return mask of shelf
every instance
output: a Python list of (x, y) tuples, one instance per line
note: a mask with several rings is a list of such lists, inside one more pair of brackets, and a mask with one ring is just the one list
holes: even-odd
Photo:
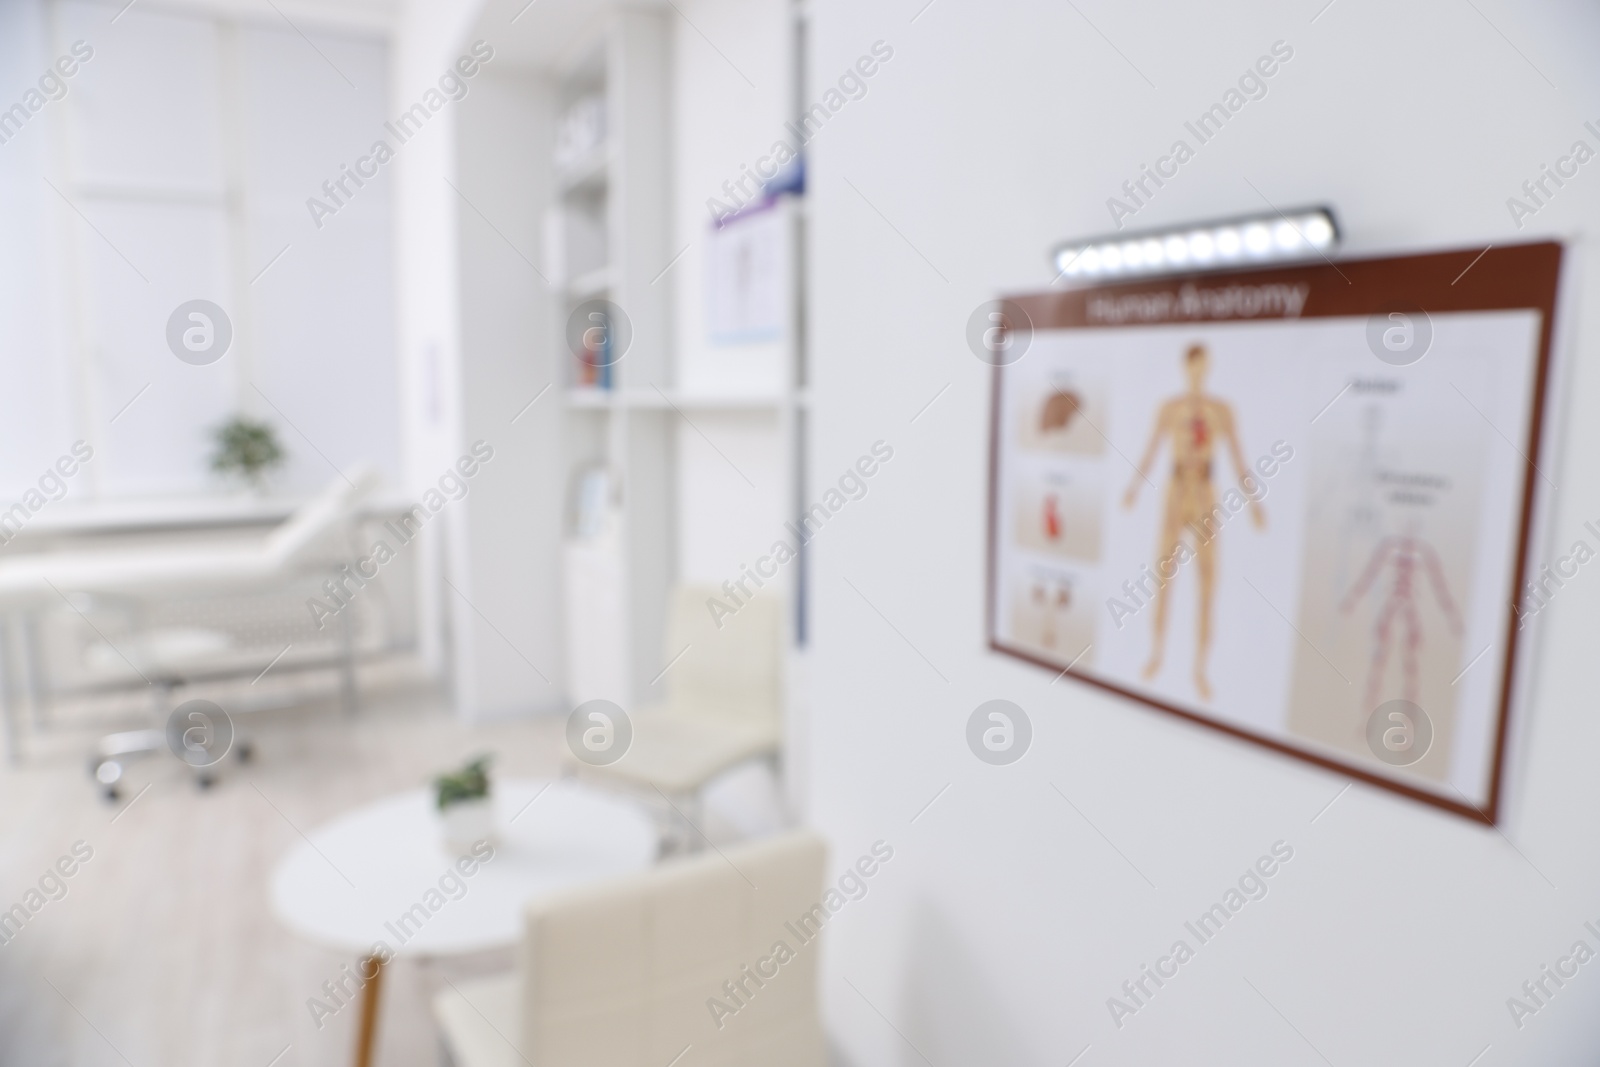
[(612, 288), (614, 281), (613, 272), (608, 265), (575, 276), (566, 284), (565, 291), (569, 299), (580, 301), (604, 294)]
[(706, 411), (777, 411), (782, 405), (785, 399), (777, 393), (717, 393), (666, 391), (665, 396), (651, 389), (635, 393), (630, 391), (626, 402), (628, 406), (643, 409), (668, 410), (672, 409)]
[(557, 183), (563, 195), (584, 192), (598, 191), (604, 188), (608, 180), (608, 173), (611, 156), (609, 143), (602, 143), (584, 154), (571, 164), (557, 170)]
[(667, 390), (664, 395), (654, 389), (634, 390), (607, 390), (594, 387), (574, 387), (567, 390), (565, 402), (569, 410), (606, 410), (618, 408), (641, 411), (680, 411), (775, 412), (785, 404), (785, 397), (775, 393), (687, 393)]
[(589, 410), (596, 411), (607, 410), (615, 405), (616, 391), (592, 386), (576, 386), (568, 388), (564, 398), (565, 406), (570, 410)]

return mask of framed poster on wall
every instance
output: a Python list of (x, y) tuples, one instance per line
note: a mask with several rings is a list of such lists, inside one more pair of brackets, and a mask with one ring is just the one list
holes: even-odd
[(715, 344), (740, 344), (780, 337), (784, 328), (789, 288), (791, 249), (789, 212), (781, 200), (772, 200), (714, 223), (708, 245), (706, 290), (708, 334)]
[(1549, 243), (1480, 250), (1148, 279), (1008, 299), (1014, 354), (995, 371), (991, 428), (988, 631), (993, 650), (1489, 823), (1498, 811), (1509, 710), (1525, 668), (1518, 610), (1540, 498), (1553, 487), (1541, 448), (1561, 246)]

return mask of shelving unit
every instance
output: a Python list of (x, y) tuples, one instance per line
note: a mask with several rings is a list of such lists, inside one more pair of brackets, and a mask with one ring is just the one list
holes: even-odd
[[(756, 258), (750, 277), (781, 286), (758, 303), (770, 326), (742, 335), (726, 328), (728, 301), (749, 301), (755, 289), (730, 284), (729, 264), (744, 264), (705, 214), (703, 190), (716, 190), (724, 176), (672, 144), (742, 143), (753, 131), (728, 128), (704, 79), (674, 63), (698, 61), (703, 43), (669, 6), (645, 8), (598, 4), (588, 38), (528, 63), (527, 76), (497, 84), (498, 97), (474, 94), (483, 118), (462, 124), (463, 181), (504, 197), (495, 217), (520, 219), (516, 243), (541, 244), (546, 289), (515, 299), (501, 264), (505, 236), (465, 224), (462, 294), (466, 338), (459, 366), (469, 421), (503, 434), (495, 443), (517, 457), (515, 490), (494, 505), (475, 496), (453, 567), (474, 577), (473, 603), (501, 597), (493, 628), (524, 633), (514, 646), (465, 608), (455, 634), (462, 706), (495, 711), (527, 703), (550, 710), (604, 697), (632, 709), (663, 697), (663, 633), (669, 593), (683, 579), (719, 585), (767, 550), (804, 502), (798, 485), (805, 420), (801, 286), (802, 204), (786, 196), (775, 209), (786, 229), (762, 231), (779, 258)], [(607, 301), (627, 317), (631, 339), (607, 378), (586, 375), (568, 337), (589, 328), (589, 301)], [(572, 37), (553, 8), (535, 4), (518, 24), (524, 34)], [(779, 128), (788, 111), (776, 84), (769, 82), (751, 129)], [(522, 113), (530, 138), (515, 151), (495, 139), (508, 106)], [(796, 562), (765, 589), (796, 607), (805, 562)], [(748, 42), (775, 69), (784, 65), (775, 24)], [(519, 418), (512, 432), (492, 426), (513, 393)], [(528, 682), (533, 665), (553, 683), (547, 692)], [(522, 570), (506, 576), (503, 561), (509, 553)]]
[[(611, 499), (601, 535), (585, 539), (569, 536), (564, 548), (568, 698), (573, 703), (604, 697), (629, 707), (649, 697), (660, 647), (666, 600), (675, 570), (672, 458), (674, 409), (655, 390), (672, 382), (668, 322), (669, 287), (651, 285), (668, 259), (669, 32), (665, 19), (657, 12), (626, 8), (613, 11), (594, 48), (560, 78), (556, 101), (562, 112), (598, 95), (604, 102), (604, 136), (555, 172), (555, 201), (546, 217), (559, 235), (546, 246), (561, 296), (557, 348), (563, 394), (563, 463), (569, 488), (595, 467), (607, 472)], [(610, 388), (582, 383), (582, 359), (568, 348), (568, 320), (595, 299), (607, 301), (627, 317), (632, 339), (610, 368)]]
[(577, 303), (608, 295), (614, 287), (614, 274), (609, 265), (604, 265), (577, 276), (573, 277), (566, 287), (566, 294), (570, 302)]
[(557, 170), (558, 187), (563, 195), (579, 194), (602, 187), (608, 178), (608, 169), (611, 163), (609, 145), (602, 143), (580, 157), (574, 162)]
[[(598, 696), (632, 709), (662, 698), (678, 649), (662, 649), (667, 597), (680, 580), (719, 586), (759, 559), (815, 499), (806, 488), (809, 424), (805, 318), (807, 220), (803, 197), (788, 193), (729, 228), (715, 228), (705, 206), (742, 159), (754, 158), (815, 99), (805, 86), (806, 5), (634, 6), (607, 0), (588, 6), (533, 4), (516, 17), (520, 46), (507, 39), (503, 14), (486, 8), (471, 36), (495, 40), (503, 58), (456, 110), (457, 195), (445, 186), (438, 208), (457, 212), (459, 341), (438, 346), (419, 334), (415, 358), (418, 382), (431, 381), (437, 357), (445, 405), (419, 413), (412, 430), (447, 461), (478, 436), (494, 442), (498, 457), (487, 482), (453, 510), (438, 566), (449, 581), (425, 580), (421, 591), (444, 607), (438, 641), (449, 650), (452, 684), (464, 716), (560, 712)], [(799, 807), (806, 773), (805, 596), (811, 549), (804, 547), (758, 595), (783, 597), (794, 621), (786, 670), (784, 788)], [(604, 387), (585, 385), (567, 339), (572, 313), (589, 300), (608, 300), (628, 315), (632, 341)], [(711, 35), (763, 76), (731, 99), (705, 39), (687, 20), (704, 15)], [(541, 248), (539, 271), (528, 270), (521, 250)], [(578, 501), (600, 501), (580, 525)]]

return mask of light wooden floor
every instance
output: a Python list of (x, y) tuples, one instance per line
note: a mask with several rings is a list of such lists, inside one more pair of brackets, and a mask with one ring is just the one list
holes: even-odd
[[(250, 716), (246, 723), (259, 753), (250, 767), (232, 767), (222, 783), (202, 795), (169, 757), (135, 768), (123, 803), (150, 782), (151, 788), (122, 811), (101, 801), (85, 773), (83, 738), (54, 737), (48, 752), (17, 768), (0, 769), (0, 910), (11, 907), (76, 840), (93, 847), (93, 858), (67, 882), (67, 896), (47, 904), (9, 944), (0, 945), (0, 1065), (91, 1067), (302, 1067), (350, 1063), (355, 1010), (349, 1010), (318, 1032), (304, 1003), (344, 960), (295, 941), (269, 915), (267, 888), (271, 868), (303, 831), (351, 807), (425, 782), (435, 773), (482, 751), (493, 751), (500, 773), (543, 777), (558, 771), (562, 724), (556, 717), (469, 727), (445, 715), (437, 696), (415, 688), (376, 698), (353, 720), (325, 707)], [(379, 1062), (385, 1067), (437, 1064), (439, 1055), (426, 1000), (440, 978), (399, 965), (390, 977), (380, 1024)], [(449, 976), (509, 966), (508, 958), (467, 961)]]

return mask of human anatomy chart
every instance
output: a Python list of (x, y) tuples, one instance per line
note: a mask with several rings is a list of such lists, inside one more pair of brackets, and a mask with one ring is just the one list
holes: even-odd
[(1457, 674), (1489, 639), (1467, 649), (1464, 611), (1473, 608), (1473, 559), (1478, 550), (1484, 487), (1480, 474), (1503, 441), (1457, 389), (1481, 396), (1494, 378), (1486, 355), (1461, 352), (1443, 392), (1428, 387), (1422, 374), (1370, 379), (1308, 428), (1310, 497), (1298, 619), (1308, 638), (1296, 651), (1290, 729), (1358, 755), (1367, 753), (1366, 719), (1380, 703), (1397, 698), (1426, 708), (1435, 735), (1432, 750), (1411, 768), (1417, 775), (1444, 779), (1455, 737)]
[(1436, 601), (1448, 614), (1448, 621), (1456, 634), (1462, 633), (1462, 623), (1443, 576), (1439, 556), (1431, 544), (1417, 535), (1414, 528), (1403, 536), (1385, 537), (1375, 548), (1360, 581), (1340, 605), (1341, 612), (1349, 613), (1381, 573), (1393, 573), (1377, 611), (1371, 636), (1372, 656), (1359, 708), (1376, 708), (1385, 678), (1385, 668), (1398, 640), (1402, 648), (1403, 698), (1414, 703), (1420, 699), (1419, 664), (1425, 643), (1416, 600), (1417, 583), (1423, 574), (1430, 580)]
[[(1229, 277), (1229, 286), (1302, 284), (1300, 301), (1232, 301), (1232, 307), (1295, 307), (1298, 316), (1175, 320), (1159, 313), (1195, 303), (1152, 297), (1110, 287), (1017, 299), (1034, 321), (1025, 357), (996, 371), (990, 523), (990, 642), (995, 650), (1480, 818), (1491, 816), (1520, 646), (1512, 609), (1544, 485), (1536, 466), (1558, 250), (1553, 244), (1518, 249), (1532, 265), (1503, 261), (1506, 276), (1543, 272), (1540, 290), (1495, 307), (1490, 285), (1426, 313), (1427, 352), (1409, 362), (1381, 358), (1370, 342), (1373, 322), (1419, 269), (1453, 263), (1449, 255), (1340, 265), (1367, 287), (1352, 295), (1327, 268), (1294, 268)], [(1374, 720), (1397, 709), (1426, 722), (1423, 745), (1403, 759), (1374, 746)], [(1188, 278), (1170, 286), (1224, 284)]]
[[(1216, 535), (1221, 531), (1207, 528), (1220, 503), (1212, 472), (1219, 447), (1224, 449), (1239, 481), (1252, 477), (1240, 450), (1233, 409), (1226, 401), (1204, 391), (1210, 356), (1205, 344), (1189, 344), (1183, 358), (1187, 390), (1160, 405), (1147, 447), (1124, 496), (1124, 507), (1133, 507), (1142, 482), (1149, 482), (1149, 470), (1164, 442), (1171, 456), (1156, 544), (1158, 576), (1165, 560), (1172, 560), (1171, 570), (1186, 554), (1193, 559), (1197, 582), (1198, 602), (1193, 680), (1196, 692), (1204, 700), (1212, 696), (1207, 676), (1216, 580)], [(1141, 672), (1145, 680), (1155, 677), (1162, 665), (1170, 587), (1165, 579), (1155, 588), (1150, 659)], [(1257, 529), (1265, 525), (1264, 514), (1257, 498), (1251, 495), (1246, 506)]]

